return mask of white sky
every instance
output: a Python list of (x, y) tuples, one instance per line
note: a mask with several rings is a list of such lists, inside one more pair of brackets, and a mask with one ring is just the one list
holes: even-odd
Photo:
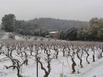
[(63, 19), (68, 19), (81, 20), (85, 21), (84, 20), (88, 21), (92, 17), (103, 17), (103, 0), (0, 0), (0, 19), (6, 14), (11, 13), (15, 14), (15, 15), (17, 19), (22, 19), (26, 20), (33, 19), (37, 17), (37, 18), (40, 17), (58, 18)]

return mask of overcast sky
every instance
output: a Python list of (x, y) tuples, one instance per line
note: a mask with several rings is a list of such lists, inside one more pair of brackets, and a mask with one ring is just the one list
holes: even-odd
[(65, 19), (80, 20), (87, 21), (92, 17), (103, 17), (103, 0), (0, 0), (0, 19), (6, 14), (11, 13), (15, 14), (16, 18), (20, 20), (20, 19), (23, 20), (27, 20), (41, 17), (56, 18)]

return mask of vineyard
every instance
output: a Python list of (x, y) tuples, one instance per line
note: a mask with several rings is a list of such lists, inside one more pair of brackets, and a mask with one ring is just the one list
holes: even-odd
[[(50, 39), (46, 39), (46, 40), (42, 38), (40, 39), (39, 40), (34, 38), (33, 40), (16, 40), (14, 39), (0, 40), (0, 77), (83, 77), (83, 74), (85, 74), (85, 72), (90, 72), (87, 70), (91, 70), (92, 69), (91, 67), (95, 68), (97, 66), (101, 63), (103, 55), (103, 43), (101, 42), (91, 42), (73, 41), (67, 41)], [(94, 72), (94, 75), (91, 77), (97, 77)]]

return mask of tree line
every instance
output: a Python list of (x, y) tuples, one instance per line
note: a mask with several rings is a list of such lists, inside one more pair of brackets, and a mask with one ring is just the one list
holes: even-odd
[(32, 23), (28, 22), (30, 21), (18, 20), (17, 20), (15, 15), (13, 14), (7, 14), (6, 16), (5, 14), (3, 18), (2, 16), (2, 25), (1, 23), (2, 27), (1, 28), (7, 32), (13, 32), (18, 33), (24, 35), (29, 35), (33, 36), (34, 35), (39, 36), (43, 36), (43, 37), (48, 34), (48, 31), (47, 30), (43, 30), (37, 25), (39, 24), (34, 23), (36, 24)]
[(73, 27), (69, 29), (66, 31), (62, 31), (61, 34), (61, 39), (70, 40), (77, 40), (90, 41), (103, 41), (103, 19), (101, 18), (92, 18), (89, 22), (89, 26), (80, 28), (80, 29)]
[[(87, 23), (89, 23), (89, 27), (88, 24), (85, 28), (84, 26), (79, 28), (73, 27), (70, 28), (69, 26), (68, 29), (58, 31), (60, 32), (60, 39), (67, 40), (76, 40), (91, 41), (103, 41), (103, 18), (93, 18)], [(7, 14), (6, 16), (5, 14), (3, 18), (2, 16), (2, 29), (6, 31), (7, 32), (14, 32), (24, 35), (41, 36), (45, 37), (50, 34), (49, 33), (49, 32), (46, 28), (45, 30), (40, 28), (40, 26), (36, 23), (31, 23), (28, 21), (21, 20), (17, 20), (14, 14)]]

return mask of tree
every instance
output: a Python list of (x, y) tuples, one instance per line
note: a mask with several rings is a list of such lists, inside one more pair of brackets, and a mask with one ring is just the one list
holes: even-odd
[(87, 28), (82, 28), (78, 31), (77, 38), (79, 40), (84, 40), (84, 41), (88, 40), (89, 33)]
[(65, 34), (64, 38), (68, 40), (77, 40), (77, 35), (78, 29), (74, 27), (73, 27), (69, 29), (65, 32)]
[(15, 27), (15, 19), (16, 21), (15, 16), (14, 14), (8, 14), (6, 15), (2, 18), (2, 29), (6, 31), (7, 32), (13, 32)]
[(103, 19), (102, 18), (98, 19), (100, 18), (93, 18), (89, 21), (90, 27), (89, 31), (91, 32), (91, 36), (93, 36), (93, 39), (100, 40), (102, 40), (103, 36), (102, 33), (103, 33), (102, 29), (103, 31)]

